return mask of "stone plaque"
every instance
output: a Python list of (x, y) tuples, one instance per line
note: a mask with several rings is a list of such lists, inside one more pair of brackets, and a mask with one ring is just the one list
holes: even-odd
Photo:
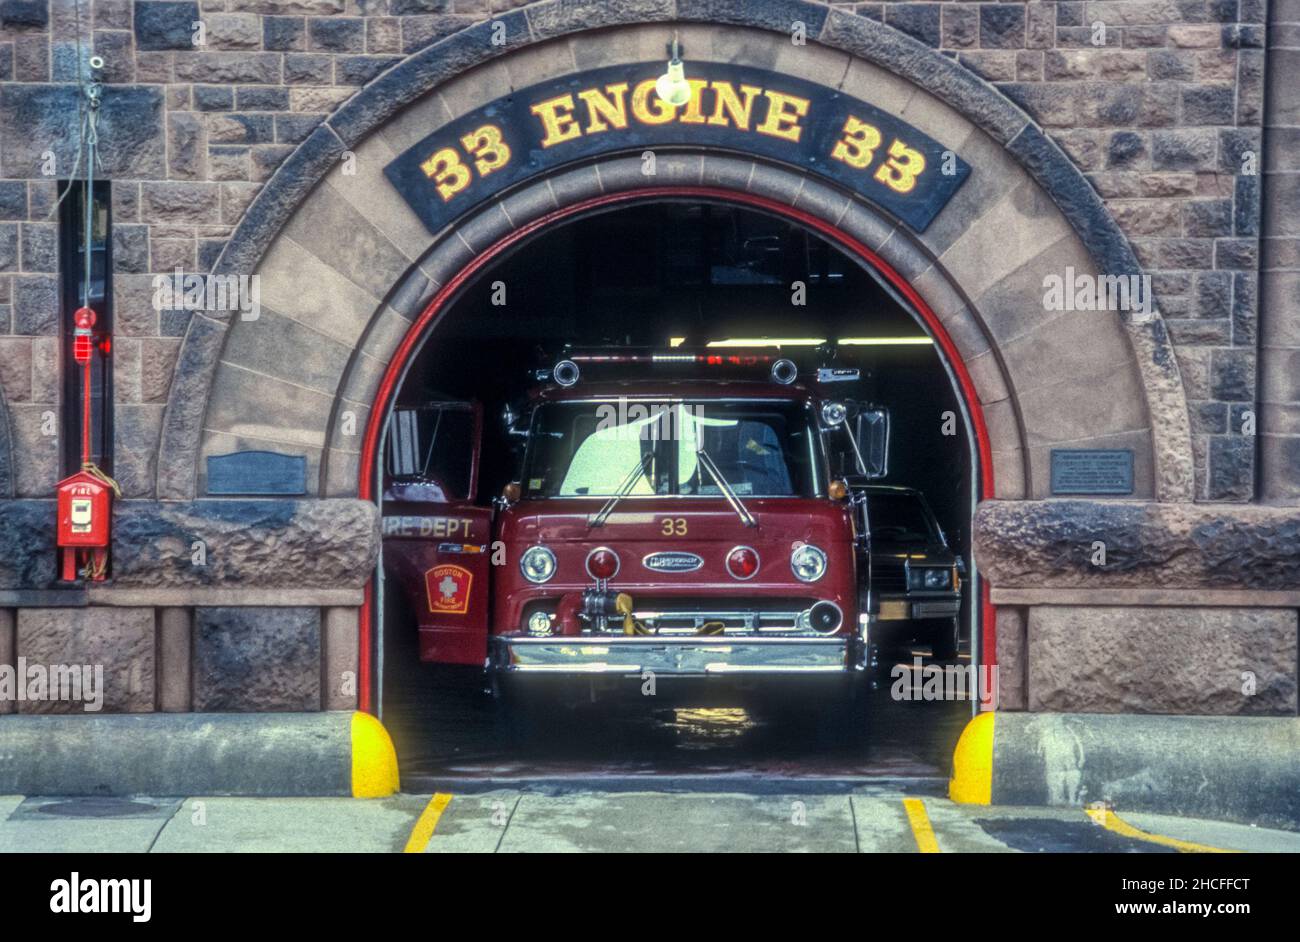
[(1134, 489), (1134, 462), (1132, 449), (1053, 449), (1051, 453), (1051, 490), (1053, 495), (1131, 495)]
[(211, 495), (304, 495), (306, 491), (306, 456), (288, 455), (265, 451), (243, 451), (224, 455), (207, 457), (207, 493)]

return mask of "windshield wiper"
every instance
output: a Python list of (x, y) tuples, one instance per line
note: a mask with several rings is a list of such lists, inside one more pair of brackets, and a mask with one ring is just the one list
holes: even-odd
[(653, 452), (646, 452), (640, 456), (636, 465), (620, 485), (613, 496), (608, 499), (601, 509), (589, 523), (589, 527), (599, 527), (604, 525), (617, 503), (631, 491), (638, 479), (646, 474), (646, 468), (647, 460), (653, 456)]
[(708, 472), (744, 525), (748, 527), (757, 527), (756, 520), (740, 500), (706, 451), (702, 449), (697, 449), (697, 461)]

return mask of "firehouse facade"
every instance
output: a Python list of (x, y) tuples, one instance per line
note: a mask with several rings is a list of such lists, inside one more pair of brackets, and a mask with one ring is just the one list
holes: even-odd
[[(731, 202), (806, 225), (886, 278), (942, 354), (974, 442), (977, 656), (1000, 667), (1002, 711), (1295, 715), (1300, 579), (1300, 178), (1296, 160), (1296, 0), (865, 3), (545, 0), (520, 6), (476, 0), (82, 0), (6, 2), (0, 17), (0, 663), (104, 664), (107, 712), (298, 712), (371, 708), (377, 673), (375, 571), (382, 541), (376, 473), (384, 422), (409, 359), (455, 294), (514, 246), (586, 212), (666, 198)], [(59, 550), (99, 504), (56, 505), (57, 484), (77, 470), (82, 366), (72, 355), (75, 312), (86, 290), (77, 186), (56, 206), (64, 181), (82, 178), (79, 43), (102, 58), (92, 277), (98, 300), (91, 455), (122, 489), (94, 525), (109, 551), (104, 580), (91, 561), (68, 582)], [(692, 97), (674, 106), (654, 92), (676, 34)], [(0, 702), (0, 712), (75, 711), (70, 704)]]

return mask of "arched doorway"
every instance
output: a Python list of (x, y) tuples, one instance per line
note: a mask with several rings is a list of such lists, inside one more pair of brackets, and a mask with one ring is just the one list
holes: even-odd
[[(899, 273), (873, 251), (847, 233), (818, 218), (760, 197), (709, 187), (676, 187), (669, 189), (638, 190), (582, 201), (543, 217), (537, 226), (508, 235), (482, 252), (437, 294), (408, 331), (383, 376), (362, 447), (358, 491), (362, 499), (375, 500), (381, 473), (378, 467), (387, 416), (415, 358), (461, 295), (499, 261), (568, 222), (596, 213), (647, 202), (660, 203), (671, 200), (705, 200), (744, 206), (782, 217), (826, 238), (880, 280), (883, 288), (934, 342), (937, 359), (948, 376), (961, 409), (972, 467), (969, 511), (983, 496), (994, 494), (994, 471), (988, 430), (974, 384), (949, 333), (935, 313)], [(995, 618), (972, 562), (970, 571), (973, 595), (980, 600), (970, 616), (972, 657), (975, 664), (996, 662)], [(363, 690), (375, 689), (376, 607), (371, 593), (371, 603), (362, 617), (360, 675)]]

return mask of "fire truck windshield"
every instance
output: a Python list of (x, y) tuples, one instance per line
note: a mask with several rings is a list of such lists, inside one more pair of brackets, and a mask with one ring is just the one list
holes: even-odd
[(793, 400), (699, 400), (668, 402), (632, 400), (558, 402), (541, 405), (533, 418), (525, 462), (524, 495), (533, 498), (566, 497), (612, 497), (622, 492), (627, 498), (658, 496), (726, 497), (721, 486), (700, 462), (699, 451), (705, 451), (737, 497), (806, 497), (820, 494), (814, 417), (809, 405)]

